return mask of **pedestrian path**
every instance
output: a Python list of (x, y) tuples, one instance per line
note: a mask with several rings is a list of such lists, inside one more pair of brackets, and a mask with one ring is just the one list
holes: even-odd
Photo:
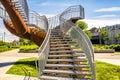
[(95, 60), (96, 60), (109, 63), (112, 64), (120, 66), (120, 54), (110, 53), (95, 53)]
[[(38, 54), (36, 53), (19, 53), (19, 50), (17, 49), (15, 50), (13, 50), (5, 52), (0, 53), (0, 80), (23, 80), (24, 78), (24, 76), (14, 75), (9, 74), (5, 74), (8, 69), (9, 71), (9, 69), (17, 60), (30, 57), (37, 57)], [(112, 64), (119, 65), (120, 67), (120, 55), (118, 55), (111, 53), (103, 53), (105, 54), (99, 53), (95, 53), (95, 60), (96, 60), (109, 63)], [(32, 80), (38, 80), (36, 78), (32, 78)]]
[(96, 59), (96, 60), (109, 63), (112, 64), (120, 66), (120, 59)]
[(0, 80), (23, 80), (24, 78), (24, 76), (13, 75), (7, 74), (6, 73), (9, 69), (17, 60), (30, 57), (37, 57), (38, 54), (36, 53), (19, 53), (19, 50), (17, 49), (15, 50), (13, 50), (5, 52), (0, 53)]

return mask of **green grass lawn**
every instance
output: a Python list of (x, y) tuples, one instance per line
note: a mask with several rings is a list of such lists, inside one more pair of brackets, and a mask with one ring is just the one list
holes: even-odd
[[(120, 80), (120, 66), (118, 66), (102, 62), (96, 61), (96, 72), (97, 76), (96, 74), (96, 80)], [(36, 77), (37, 76), (37, 72), (35, 66), (35, 62), (36, 58), (28, 58), (24, 59), (21, 59), (16, 62), (15, 65), (10, 68), (11, 69), (7, 71), (7, 74), (12, 74), (21, 75), (25, 75), (23, 70), (22, 69), (23, 67), (27, 69), (29, 71), (30, 71), (32, 77)]]
[(103, 62), (96, 61), (96, 65), (97, 79), (95, 80), (120, 80), (120, 66), (118, 66), (110, 64)]
[(11, 48), (4, 46), (6, 47), (3, 46), (1, 47), (0, 48), (0, 52), (3, 52), (15, 49), (18, 49), (15, 47), (16, 48), (12, 47)]
[(6, 73), (9, 74), (24, 75), (25, 75), (23, 68), (24, 68), (28, 71), (30, 72), (30, 76), (35, 77), (37, 77), (37, 73), (35, 65), (35, 62), (36, 58), (32, 57), (34, 58), (31, 58), (21, 59), (16, 62)]
[(0, 40), (0, 52), (3, 52), (15, 49), (17, 49), (19, 46), (13, 43), (4, 42)]

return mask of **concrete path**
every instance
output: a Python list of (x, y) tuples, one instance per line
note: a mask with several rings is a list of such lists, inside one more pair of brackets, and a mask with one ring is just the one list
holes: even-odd
[(111, 64), (118, 65), (120, 66), (120, 54), (110, 53), (95, 53), (95, 60), (96, 60), (109, 63)]
[[(19, 50), (17, 49), (15, 50), (9, 51), (1, 53), (0, 54), (0, 80), (23, 80), (24, 78), (24, 76), (13, 75), (9, 74), (5, 74), (7, 70), (9, 70), (10, 67), (19, 59), (21, 59), (31, 57), (37, 57), (38, 54), (36, 53), (19, 53)], [(120, 65), (120, 55), (115, 54), (111, 53), (102, 53), (104, 54), (100, 53), (95, 53), (95, 59), (101, 61), (117, 65)], [(38, 79), (32, 78), (32, 80), (36, 80)]]
[(19, 53), (19, 50), (17, 49), (15, 50), (9, 51), (0, 53), (0, 80), (23, 80), (24, 76), (19, 76), (15, 75), (5, 74), (9, 69), (17, 60), (30, 57), (37, 57), (38, 54), (36, 53)]

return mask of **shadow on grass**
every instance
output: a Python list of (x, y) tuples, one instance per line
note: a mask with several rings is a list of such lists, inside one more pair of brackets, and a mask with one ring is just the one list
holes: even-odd
[(20, 65), (20, 64), (24, 65), (35, 66), (35, 61), (19, 61), (14, 64), (15, 65)]
[(21, 75), (25, 75), (24, 69), (25, 70), (30, 73), (30, 76), (35, 77), (37, 76), (37, 72), (35, 63), (36, 59), (37, 58), (27, 58), (25, 59), (21, 59), (16, 62), (7, 72), (7, 74), (12, 74)]
[(0, 63), (0, 67), (3, 67), (15, 64), (17, 62), (3, 62), (5, 63)]

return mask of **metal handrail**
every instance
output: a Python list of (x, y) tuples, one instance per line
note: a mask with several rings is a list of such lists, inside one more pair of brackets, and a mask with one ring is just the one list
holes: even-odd
[[(87, 58), (90, 65), (90, 66), (92, 73), (92, 79), (95, 80), (96, 73), (95, 72), (95, 68), (94, 57), (94, 53), (93, 48), (91, 42), (85, 33), (80, 29), (76, 26), (75, 26), (71, 20), (72, 19), (76, 18), (80, 18), (80, 19), (84, 18), (84, 8), (80, 5), (76, 5), (78, 6), (72, 6), (68, 8), (62, 13), (60, 14), (60, 18), (59, 16), (61, 23), (60, 21), (61, 25), (61, 29), (63, 33), (66, 33), (70, 35), (73, 40), (74, 38), (74, 42), (75, 40), (80, 46), (83, 50), (83, 51), (86, 55)], [(72, 34), (74, 33), (75, 35)]]
[(14, 6), (21, 16), (25, 22), (26, 23), (28, 23), (29, 19), (28, 14), (29, 11), (28, 6), (26, 0), (11, 0), (12, 5)]
[(43, 42), (38, 51), (38, 55), (39, 59), (38, 64), (38, 77), (39, 79), (42, 74), (42, 70), (44, 70), (46, 64), (47, 58), (48, 60), (49, 48), (49, 42), (51, 33), (51, 29), (55, 28), (55, 27), (59, 25), (55, 23), (57, 22), (59, 18), (56, 18), (59, 16), (54, 16), (56, 17), (52, 17), (48, 19), (49, 21), (49, 28), (46, 36)]
[(11, 22), (11, 20), (8, 15), (6, 11), (0, 3), (0, 18), (1, 18), (6, 21)]
[[(16, 9), (16, 10), (18, 10), (24, 21), (27, 23), (28, 22), (28, 17), (27, 17), (27, 14), (26, 14), (27, 12), (26, 13), (22, 6), (21, 6), (20, 5), (26, 4), (27, 5), (26, 3), (24, 3), (25, 1), (21, 3), (20, 2), (24, 0), (11, 0), (11, 2)], [(0, 2), (0, 11), (1, 13), (0, 13), (0, 17), (8, 22), (11, 22), (11, 19), (9, 18), (9, 15), (7, 14), (7, 11), (4, 8)], [(18, 9), (18, 5), (19, 5), (19, 9)], [(20, 10), (20, 11), (19, 10)]]
[[(35, 27), (39, 29), (43, 29), (44, 31), (49, 32), (47, 31), (48, 29), (48, 21), (46, 17), (45, 16), (41, 16), (37, 13), (34, 11), (29, 10), (31, 11), (28, 10), (27, 2), (23, 0), (11, 0), (11, 2), (13, 5), (14, 7), (15, 5), (16, 11), (17, 9), (19, 13), (23, 19), (25, 23), (29, 26)], [(0, 18), (1, 18), (6, 21), (12, 23), (10, 18), (8, 14), (7, 13), (7, 12), (3, 6), (2, 5), (1, 3), (0, 5)], [(33, 17), (34, 19), (34, 21), (30, 18)], [(32, 20), (31, 22), (29, 21)]]
[[(42, 74), (42, 70), (44, 69), (45, 63), (47, 59), (48, 51), (49, 51), (49, 49), (47, 49), (49, 47), (49, 39), (50, 39), (51, 30), (50, 27), (49, 27), (47, 34), (41, 46), (39, 47), (39, 49), (38, 49), (38, 58), (39, 60), (38, 60), (38, 80), (40, 78), (40, 75)], [(46, 52), (46, 49), (47, 49), (47, 52)], [(46, 53), (45, 52), (46, 52)]]
[[(60, 17), (62, 17), (67, 21), (68, 20), (76, 18), (83, 19), (84, 19), (84, 8), (80, 5), (74, 5), (76, 6), (71, 6), (64, 10), (60, 15)], [(62, 18), (60, 18), (60, 19), (61, 19)]]
[(48, 21), (46, 17), (47, 16), (42, 15), (44, 16), (41, 16), (36, 12), (32, 10), (30, 10), (29, 13), (29, 20), (28, 25), (34, 25), (39, 28), (42, 29), (44, 29), (47, 33), (48, 29)]
[[(23, 71), (24, 71), (25, 75), (24, 79), (22, 80), (30, 80), (30, 73), (26, 68), (21, 66)], [(28, 75), (28, 79), (26, 79), (27, 77)]]
[[(94, 58), (94, 54), (91, 42), (90, 41), (84, 32), (76, 26), (70, 21), (65, 20), (63, 17), (60, 17), (63, 25), (63, 23), (68, 26), (69, 26), (68, 30), (67, 31), (71, 36), (73, 40), (74, 38), (74, 42), (75, 40), (81, 47), (86, 55), (87, 58), (90, 65), (90, 66), (92, 73), (92, 79), (95, 80), (95, 67)], [(76, 35), (77, 36), (76, 38), (74, 34), (73, 36), (71, 32), (73, 31)], [(63, 27), (62, 29), (64, 29)]]

